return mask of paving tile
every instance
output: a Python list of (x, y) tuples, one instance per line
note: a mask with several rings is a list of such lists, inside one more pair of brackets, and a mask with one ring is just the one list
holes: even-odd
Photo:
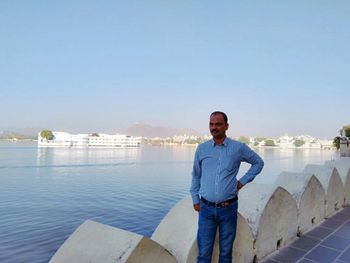
[(317, 247), (313, 249), (310, 253), (305, 256), (306, 260), (307, 259), (313, 260), (320, 263), (329, 263), (336, 259), (340, 252), (333, 249), (327, 248), (323, 246), (317, 246)]
[(339, 213), (346, 214), (350, 216), (350, 209), (343, 208)]
[(290, 247), (289, 246), (281, 249), (279, 253), (269, 259), (274, 260), (276, 260), (285, 263), (294, 263), (298, 260), (302, 258), (307, 252), (296, 248)]
[(347, 249), (343, 252), (339, 258), (339, 260), (345, 261), (346, 262), (350, 262), (350, 248)]
[(342, 210), (342, 212), (346, 212), (350, 214), (350, 206), (346, 206), (348, 207), (344, 207)]
[(346, 226), (350, 226), (350, 220), (345, 223)]
[(304, 250), (310, 251), (308, 250), (310, 250), (318, 244), (319, 244), (320, 241), (317, 239), (311, 237), (305, 236), (301, 236), (301, 237), (297, 239), (297, 240), (290, 244), (290, 246)]
[(335, 220), (334, 220), (331, 218), (323, 222), (320, 226), (323, 227), (331, 229), (333, 229), (333, 230), (337, 228), (343, 224), (343, 222)]
[(349, 215), (347, 214), (342, 213), (338, 213), (330, 218), (333, 220), (337, 220), (338, 221), (345, 222), (349, 220)]
[(350, 239), (347, 239), (333, 235), (332, 235), (328, 237), (320, 244), (323, 246), (329, 247), (338, 250), (342, 251), (349, 246), (350, 242)]
[(273, 259), (268, 259), (262, 262), (263, 263), (281, 263), (283, 262), (272, 260)]
[(347, 226), (345, 225), (341, 227), (335, 232), (334, 233), (333, 235), (341, 237), (348, 239), (350, 239), (350, 226)]
[(325, 228), (320, 226), (306, 233), (305, 236), (312, 237), (316, 239), (322, 239), (329, 235), (329, 234), (333, 232), (331, 229), (327, 228)]
[(315, 263), (315, 261), (309, 260), (304, 258), (300, 261), (297, 262), (299, 263)]

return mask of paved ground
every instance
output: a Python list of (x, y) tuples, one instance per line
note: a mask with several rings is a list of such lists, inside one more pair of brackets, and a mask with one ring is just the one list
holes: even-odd
[(264, 261), (264, 263), (323, 263), (350, 263), (350, 206), (349, 206), (339, 211), (339, 212), (326, 220), (319, 226), (306, 233), (288, 246), (281, 249), (278, 253), (271, 256)]

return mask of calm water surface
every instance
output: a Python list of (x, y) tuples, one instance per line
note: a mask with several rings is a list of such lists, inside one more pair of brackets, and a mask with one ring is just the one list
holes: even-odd
[[(35, 143), (18, 143), (0, 142), (0, 262), (7, 263), (47, 262), (74, 230), (88, 218), (99, 222), (147, 236), (150, 236), (167, 212), (183, 197), (188, 194), (191, 178), (191, 170), (195, 147), (159, 147), (145, 146), (139, 149), (83, 149), (49, 148), (38, 149)], [(308, 150), (257, 149), (265, 162), (265, 167), (261, 175), (256, 178), (255, 182), (272, 184), (281, 171), (302, 171), (306, 163), (322, 164), (325, 160), (338, 159), (337, 153), (333, 151)], [(241, 165), (240, 176), (248, 169), (249, 165)]]

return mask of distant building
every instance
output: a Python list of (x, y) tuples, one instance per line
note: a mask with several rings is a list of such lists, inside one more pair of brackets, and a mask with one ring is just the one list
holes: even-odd
[(293, 137), (286, 135), (282, 135), (284, 136), (279, 137), (277, 141), (280, 148), (289, 148), (310, 149), (322, 149), (323, 147), (321, 142), (322, 141), (318, 139), (309, 135), (305, 135), (293, 136)]
[(280, 147), (281, 148), (296, 148), (296, 146), (294, 144), (294, 137), (291, 137), (286, 134), (287, 135), (284, 135), (278, 138), (278, 140), (277, 140)]
[(321, 149), (322, 147), (322, 146), (319, 139), (313, 137), (309, 135), (300, 135), (302, 136), (298, 136), (295, 138), (304, 141), (304, 143), (301, 147), (301, 148), (312, 149)]
[(326, 149), (330, 150), (332, 149), (336, 149), (334, 145), (333, 144), (333, 140), (320, 140), (320, 141), (322, 148), (322, 149)]
[(141, 143), (142, 137), (132, 137), (132, 136), (116, 134), (117, 135), (99, 134), (71, 134), (64, 132), (52, 132), (54, 136), (53, 140), (48, 140), (45, 138), (41, 137), (40, 132), (38, 135), (38, 146), (41, 147), (104, 147), (121, 148), (136, 147), (140, 147)]
[(338, 138), (340, 138), (340, 156), (343, 157), (350, 157), (350, 138), (348, 137), (343, 136)]

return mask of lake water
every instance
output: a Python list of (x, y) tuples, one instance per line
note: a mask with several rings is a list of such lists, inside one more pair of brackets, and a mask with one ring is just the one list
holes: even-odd
[[(73, 231), (88, 218), (99, 222), (147, 236), (150, 236), (167, 212), (183, 197), (187, 195), (191, 180), (191, 170), (195, 147), (187, 146), (162, 147), (146, 146), (136, 149), (93, 149), (37, 148), (35, 143), (18, 143), (0, 142), (0, 262), (7, 263), (47, 262)], [(258, 149), (257, 151), (265, 161), (264, 171), (254, 181), (266, 184), (272, 184), (281, 171), (302, 171), (306, 163), (322, 164), (327, 160), (339, 158), (336, 152), (329, 150), (302, 150)], [(239, 175), (243, 174), (249, 166), (242, 165)]]

